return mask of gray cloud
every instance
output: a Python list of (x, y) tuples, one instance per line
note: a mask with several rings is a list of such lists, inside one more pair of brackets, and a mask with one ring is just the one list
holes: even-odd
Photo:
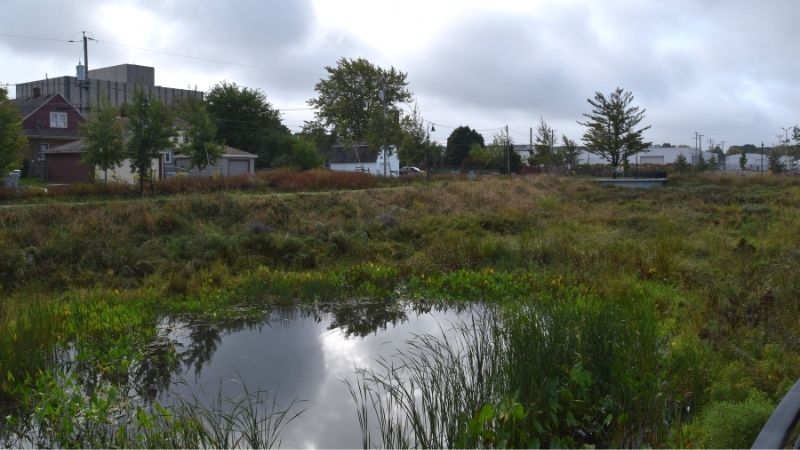
[[(436, 23), (432, 39), (417, 52), (391, 53), (349, 28), (324, 28), (311, 0), (221, 1), (200, 2), (126, 2), (159, 23), (155, 30), (143, 26), (141, 34), (121, 42), (219, 61), (215, 62), (188, 59), (99, 43), (90, 47), (90, 66), (132, 62), (154, 65), (158, 83), (180, 87), (197, 84), (201, 90), (223, 79), (263, 90), (276, 106), (303, 106), (327, 65), (333, 65), (341, 57), (365, 57), (383, 66), (394, 66), (409, 73), (410, 88), (414, 91), (423, 113), (440, 122), (486, 129), (508, 123), (522, 141), (524, 132), (541, 116), (561, 131), (577, 138), (583, 132), (575, 122), (589, 109), (585, 99), (597, 91), (608, 92), (618, 86), (634, 92), (637, 104), (648, 110), (646, 122), (653, 126), (648, 139), (690, 144), (694, 130), (730, 143), (770, 141), (782, 126), (799, 122), (800, 86), (795, 82), (800, 63), (792, 54), (800, 4), (793, 0), (774, 0), (764, 3), (713, 0), (566, 2), (542, 2), (540, 12), (519, 13), (466, 6)], [(97, 12), (114, 4), (93, 0), (74, 5), (13, 0), (5, 3), (0, 25), (4, 33), (52, 37), (61, 39), (78, 38), (82, 29), (94, 31), (99, 39), (131, 23), (111, 23)], [(0, 82), (14, 82), (71, 73), (80, 55), (80, 45), (0, 37), (0, 54), (5, 62), (0, 70)], [(307, 112), (287, 112), (287, 119), (297, 124), (312, 114)], [(414, 23), (403, 28), (414, 34)], [(405, 7), (396, 2), (383, 7)], [(380, 20), (391, 15), (385, 10)]]

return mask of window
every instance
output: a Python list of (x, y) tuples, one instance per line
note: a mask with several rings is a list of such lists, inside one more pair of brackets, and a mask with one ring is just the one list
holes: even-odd
[(164, 162), (170, 164), (173, 162), (172, 157), (172, 151), (169, 151), (169, 150), (164, 153)]
[(50, 128), (67, 128), (67, 112), (50, 112)]

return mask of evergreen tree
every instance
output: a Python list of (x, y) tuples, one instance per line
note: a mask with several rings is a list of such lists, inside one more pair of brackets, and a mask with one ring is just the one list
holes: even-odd
[(683, 154), (679, 154), (676, 158), (674, 165), (674, 169), (679, 173), (687, 172), (690, 168), (687, 158)]
[(613, 169), (615, 177), (620, 165), (627, 166), (631, 156), (646, 150), (649, 144), (643, 140), (643, 132), (651, 127), (636, 128), (643, 119), (645, 111), (637, 106), (632, 106), (633, 94), (618, 88), (607, 97), (598, 91), (592, 99), (586, 99), (592, 107), (592, 113), (582, 114), (587, 120), (578, 124), (588, 127), (582, 138), (589, 151), (609, 161)]
[(744, 151), (742, 151), (742, 152), (739, 159), (739, 166), (741, 171), (745, 171), (746, 169), (747, 159), (746, 155)]
[(559, 151), (559, 157), (569, 170), (571, 171), (575, 169), (579, 163), (580, 154), (576, 142), (570, 139), (566, 135), (562, 135), (562, 147)]

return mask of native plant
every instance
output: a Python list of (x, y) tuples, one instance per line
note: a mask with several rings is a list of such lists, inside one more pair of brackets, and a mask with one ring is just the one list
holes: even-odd
[(85, 142), (85, 150), (81, 160), (93, 167), (103, 170), (104, 176), (104, 182), (108, 183), (108, 170), (118, 167), (126, 156), (126, 151), (123, 126), (119, 119), (117, 109), (105, 104), (96, 109), (86, 122), (81, 125), (80, 132)]
[(0, 176), (4, 175), (6, 171), (13, 167), (20, 159), (20, 153), (27, 145), (27, 140), (22, 131), (22, 118), (18, 110), (9, 102), (6, 88), (0, 88)]
[(588, 128), (582, 138), (589, 151), (607, 160), (614, 170), (615, 177), (619, 166), (627, 167), (630, 157), (646, 150), (650, 143), (644, 141), (643, 134), (650, 126), (637, 128), (639, 124), (644, 118), (645, 110), (633, 105), (633, 94), (625, 91), (620, 87), (607, 96), (597, 91), (594, 98), (586, 99), (592, 108), (592, 112), (582, 114), (587, 120), (577, 123)]

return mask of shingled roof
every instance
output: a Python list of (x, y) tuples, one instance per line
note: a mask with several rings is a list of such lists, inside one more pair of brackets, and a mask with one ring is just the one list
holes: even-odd
[(15, 105), (19, 110), (24, 119), (26, 118), (44, 105), (52, 99), (61, 94), (49, 94), (47, 95), (42, 95), (35, 97), (30, 97), (19, 99), (14, 99), (10, 102)]
[(366, 144), (355, 144), (351, 146), (345, 146), (340, 144), (332, 146), (328, 154), (328, 161), (333, 164), (353, 163), (376, 162), (380, 150), (376, 148), (371, 148)]

